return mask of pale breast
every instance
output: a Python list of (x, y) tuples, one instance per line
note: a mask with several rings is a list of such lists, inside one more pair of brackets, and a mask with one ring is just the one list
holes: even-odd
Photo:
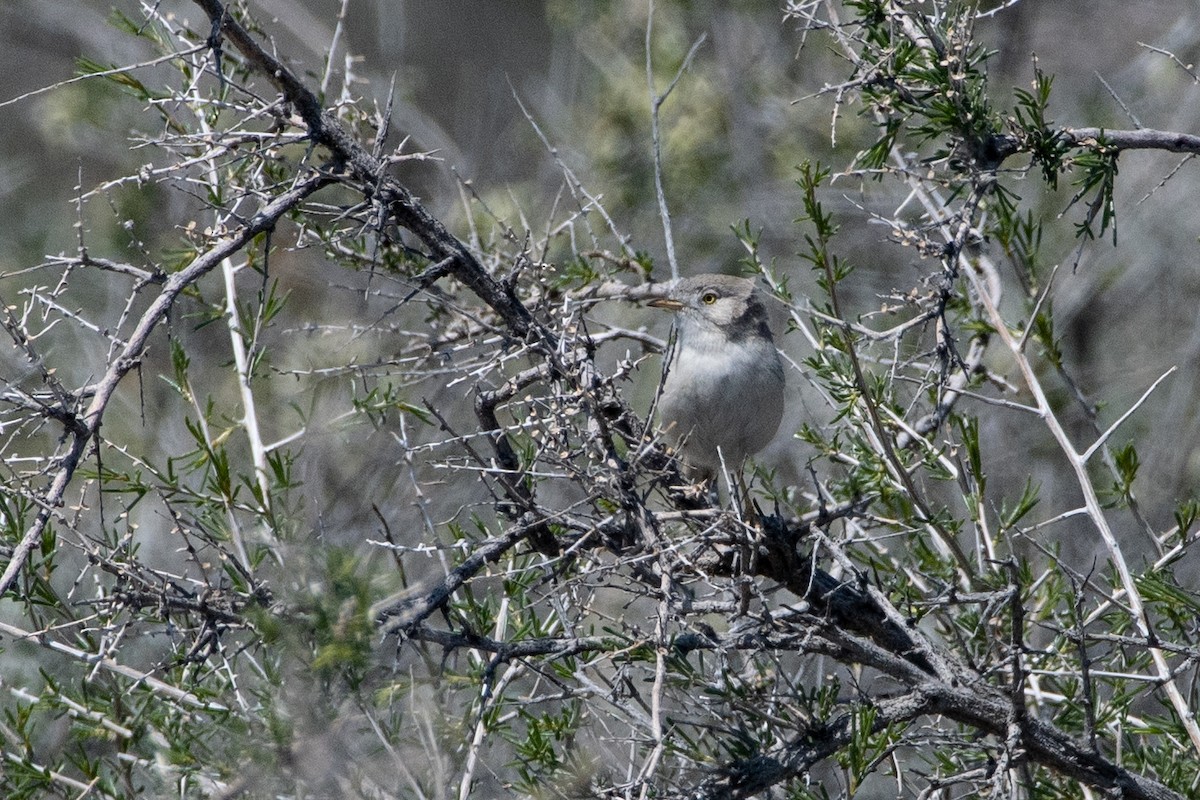
[(722, 342), (720, 347), (711, 347), (704, 336), (685, 337), (670, 366), (660, 407), (664, 427), (681, 443), (686, 466), (700, 477), (710, 477), (719, 473), (722, 461), (729, 470), (736, 470), (746, 457), (759, 451), (771, 441), (778, 429), (784, 408), (784, 373), (776, 351), (771, 341), (758, 339), (736, 344)]

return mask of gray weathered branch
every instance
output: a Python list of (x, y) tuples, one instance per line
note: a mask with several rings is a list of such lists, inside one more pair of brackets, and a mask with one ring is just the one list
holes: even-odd
[(1078, 146), (1095, 146), (1101, 143), (1118, 151), (1145, 149), (1154, 149), (1172, 152), (1200, 154), (1200, 136), (1186, 133), (1149, 129), (1115, 130), (1092, 127), (1066, 128), (1062, 130), (1062, 136), (1065, 141)]

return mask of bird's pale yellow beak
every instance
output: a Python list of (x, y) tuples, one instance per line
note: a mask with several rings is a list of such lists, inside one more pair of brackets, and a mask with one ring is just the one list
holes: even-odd
[(677, 311), (685, 307), (681, 302), (667, 297), (651, 299), (646, 305), (673, 311)]

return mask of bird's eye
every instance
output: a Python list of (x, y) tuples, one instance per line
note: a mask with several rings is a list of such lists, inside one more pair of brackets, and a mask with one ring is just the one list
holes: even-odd
[(707, 305), (712, 305), (717, 301), (718, 297), (715, 292), (710, 291), (704, 293), (701, 297), (702, 302)]

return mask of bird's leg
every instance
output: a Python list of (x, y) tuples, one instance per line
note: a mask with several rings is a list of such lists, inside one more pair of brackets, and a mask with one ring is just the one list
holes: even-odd
[(744, 523), (752, 524), (758, 517), (749, 489), (745, 479), (743, 469), (739, 469), (735, 474), (733, 497), (730, 499), (740, 508), (739, 516)]
[(741, 522), (750, 524), (760, 516), (755, 508), (744, 476), (744, 472), (747, 464), (745, 459), (740, 463), (733, 465), (734, 469), (730, 470), (727, 465), (723, 454), (718, 448), (718, 456), (720, 460), (720, 472), (729, 491), (730, 506)]
[(716, 508), (718, 504), (717, 487), (715, 480), (707, 477), (702, 477), (694, 482), (688, 482), (671, 488), (689, 508), (701, 508), (705, 503)]
[(679, 483), (672, 482), (667, 488), (669, 496), (676, 505), (682, 508), (697, 509), (708, 507), (719, 508), (715, 479), (712, 475), (691, 469), (686, 463), (677, 462), (679, 467), (677, 477), (681, 478)]

